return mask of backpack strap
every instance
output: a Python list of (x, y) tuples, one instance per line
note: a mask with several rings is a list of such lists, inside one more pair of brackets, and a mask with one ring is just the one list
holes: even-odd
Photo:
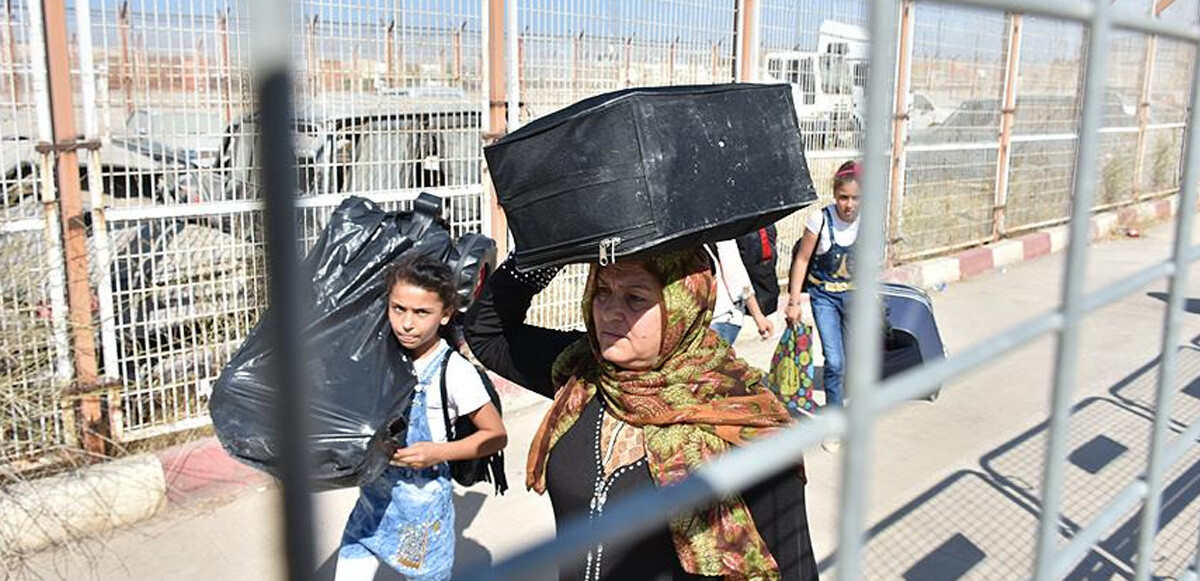
[[(820, 228), (818, 230), (816, 243), (813, 248), (812, 254), (809, 258), (809, 262), (818, 254), (818, 250), (821, 242), (821, 238), (828, 224), (829, 212), (829, 206), (825, 206), (821, 212), (822, 220)], [(830, 230), (831, 247), (833, 243), (833, 232)]]
[(453, 441), (454, 434), (452, 424), (449, 417), (448, 409), (449, 405), (447, 385), (447, 371), (449, 364), (451, 358), (455, 352), (453, 348), (449, 348), (444, 357), (443, 356), (440, 383), (440, 391), (442, 407), (442, 413), (444, 421), (446, 442)]

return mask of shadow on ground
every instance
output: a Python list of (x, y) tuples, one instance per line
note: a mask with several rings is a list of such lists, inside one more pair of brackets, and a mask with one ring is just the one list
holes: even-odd
[[(863, 557), (863, 578), (944, 581), (964, 579), (1026, 579), (1031, 577), (1036, 550), (1048, 422), (1040, 423), (981, 457), (977, 469), (956, 471), (869, 529)], [(1146, 470), (1150, 452), (1149, 440), (1155, 415), (1159, 362), (1156, 358), (1110, 387), (1106, 396), (1086, 398), (1072, 408), (1058, 541), (1060, 548), (1101, 513), (1107, 504)], [(1154, 579), (1175, 579), (1184, 575), (1197, 548), (1197, 529), (1200, 524), (1200, 445), (1179, 441), (1179, 435), (1200, 416), (1200, 339), (1196, 337), (1178, 351), (1176, 377), (1168, 410), (1169, 446), (1183, 446), (1181, 458), (1167, 469), (1153, 553), (1152, 574)], [(1141, 515), (1136, 507), (1126, 512), (1065, 578), (1075, 580), (1134, 579)], [(835, 552), (820, 563), (821, 574), (829, 576), (837, 557)]]

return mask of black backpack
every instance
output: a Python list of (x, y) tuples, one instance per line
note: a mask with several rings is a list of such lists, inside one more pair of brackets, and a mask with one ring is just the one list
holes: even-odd
[[(503, 494), (508, 488), (504, 467), (503, 449), (488, 456), (465, 460), (449, 461), (452, 479), (464, 486), (471, 486), (481, 481), (493, 482), (497, 494)], [(457, 351), (450, 349), (443, 359), (441, 373), (440, 389), (447, 442), (460, 440), (478, 431), (473, 422), (467, 416), (460, 416), (452, 424), (448, 412), (448, 396), (446, 384), (446, 377), (450, 359)], [(478, 374), (493, 404), (502, 417), (501, 401), (493, 383), (486, 373), (472, 365)]]
[(756, 299), (763, 314), (769, 315), (777, 311), (780, 292), (776, 270), (777, 257), (776, 246), (777, 233), (776, 228), (773, 224), (738, 237), (736, 241), (742, 260), (752, 284)]

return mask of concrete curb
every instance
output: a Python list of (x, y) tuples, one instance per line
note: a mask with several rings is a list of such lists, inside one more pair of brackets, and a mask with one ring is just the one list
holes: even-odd
[(72, 472), (5, 487), (0, 498), (0, 552), (7, 554), (26, 553), (143, 520), (154, 515), (162, 505), (166, 494), (166, 484), (160, 462), (154, 455), (142, 455), (98, 464)]
[[(1047, 228), (1014, 238), (1001, 240), (978, 247), (961, 251), (954, 255), (926, 260), (891, 268), (884, 272), (882, 280), (907, 284), (931, 290), (1007, 266), (1047, 256), (1065, 249), (1067, 245), (1069, 229), (1064, 225)], [(1148, 201), (1110, 211), (1098, 213), (1091, 217), (1089, 227), (1089, 243), (1123, 234), (1128, 228), (1139, 228), (1149, 223), (1165, 220), (1174, 216), (1178, 206), (1178, 196)]]
[[(153, 452), (89, 466), (71, 472), (14, 485), (0, 491), (0, 555), (29, 553), (151, 518), (164, 507), (192, 506), (210, 500), (231, 496), (245, 489), (270, 485), (274, 480), (271, 476), (244, 465), (227, 454), (214, 436)], [(507, 416), (547, 400), (493, 374)]]

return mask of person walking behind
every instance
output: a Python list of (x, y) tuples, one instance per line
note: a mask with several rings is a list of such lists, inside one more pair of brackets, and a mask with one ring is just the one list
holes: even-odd
[[(808, 217), (803, 235), (794, 248), (789, 277), (788, 300), (784, 315), (789, 325), (802, 320), (806, 325), (814, 322), (821, 341), (824, 360), (823, 376), (826, 405), (839, 406), (844, 405), (845, 334), (849, 292), (854, 288), (855, 245), (859, 226), (859, 185), (862, 166), (854, 161), (847, 161), (835, 173), (832, 185), (834, 202)], [(809, 295), (813, 320), (807, 320), (802, 308), (804, 293)], [(837, 447), (835, 443), (828, 443), (827, 448)]]

